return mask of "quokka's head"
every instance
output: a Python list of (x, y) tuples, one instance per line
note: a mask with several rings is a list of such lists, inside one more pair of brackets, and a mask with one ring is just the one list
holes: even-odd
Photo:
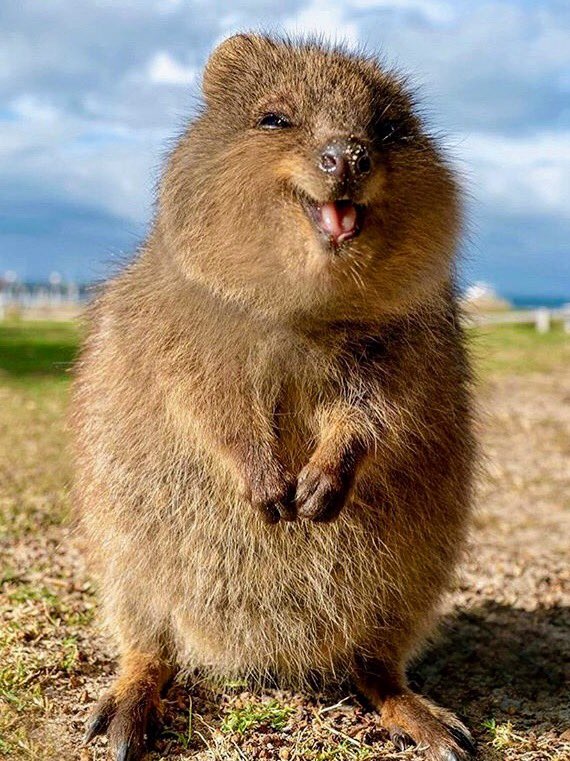
[(239, 301), (268, 315), (368, 319), (400, 311), (434, 292), (449, 276), (459, 225), (456, 181), (434, 142), (425, 131), (402, 80), (371, 58), (354, 55), (314, 42), (295, 43), (256, 35), (237, 35), (220, 44), (208, 61), (203, 80), (205, 103), (201, 114), (182, 137), (172, 155), (161, 188), (158, 221), (163, 240), (187, 278), (197, 280), (225, 298)]

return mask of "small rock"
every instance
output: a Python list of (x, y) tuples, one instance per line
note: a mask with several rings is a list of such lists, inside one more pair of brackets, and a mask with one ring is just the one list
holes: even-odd
[(508, 713), (509, 715), (513, 715), (519, 711), (521, 707), (521, 701), (506, 697), (501, 700), (500, 704), (500, 708), (504, 711)]
[(570, 742), (570, 727), (562, 732), (559, 739), (565, 742)]

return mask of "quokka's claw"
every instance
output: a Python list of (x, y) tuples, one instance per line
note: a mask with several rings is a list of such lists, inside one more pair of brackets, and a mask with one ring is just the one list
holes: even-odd
[(415, 744), (414, 740), (407, 734), (401, 730), (396, 729), (389, 732), (390, 739), (391, 741), (398, 751), (403, 751), (410, 747), (414, 746)]
[(456, 726), (452, 726), (448, 725), (448, 731), (454, 739), (459, 747), (467, 753), (473, 755), (475, 752), (475, 744), (470, 733), (463, 729)]
[(106, 695), (96, 705), (89, 717), (83, 740), (84, 745), (89, 744), (95, 737), (106, 733), (113, 716), (115, 709), (115, 703), (112, 695)]

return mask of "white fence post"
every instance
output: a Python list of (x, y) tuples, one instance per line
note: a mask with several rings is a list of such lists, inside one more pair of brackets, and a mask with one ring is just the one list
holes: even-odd
[(548, 309), (544, 308), (538, 308), (535, 313), (535, 324), (537, 332), (541, 333), (545, 333), (549, 332), (550, 328), (550, 313)]

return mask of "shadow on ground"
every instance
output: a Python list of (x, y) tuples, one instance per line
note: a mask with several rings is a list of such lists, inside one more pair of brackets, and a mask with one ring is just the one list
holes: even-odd
[(570, 607), (539, 608), (529, 611), (489, 601), (479, 609), (464, 611), (444, 622), (443, 635), (412, 670), (411, 677), (415, 686), (434, 699), (465, 717), (475, 731), (483, 720), (510, 721), (518, 728), (531, 729), (536, 733), (554, 729), (560, 732), (570, 726), (570, 705), (568, 699), (568, 682), (570, 662)]

